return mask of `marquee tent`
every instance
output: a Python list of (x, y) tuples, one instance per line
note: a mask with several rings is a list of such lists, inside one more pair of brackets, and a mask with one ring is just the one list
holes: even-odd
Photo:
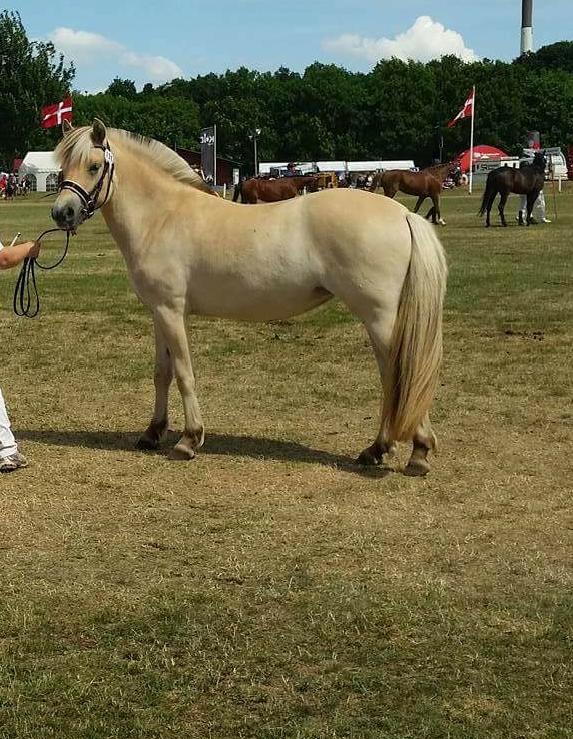
[[(499, 148), (487, 145), (479, 145), (474, 147), (473, 158), (474, 164), (484, 160), (507, 158), (509, 155), (500, 149)], [(467, 150), (458, 155), (462, 172), (469, 172), (470, 166), (470, 149)]]
[(60, 167), (56, 161), (53, 152), (49, 151), (27, 152), (22, 162), (18, 171), (19, 178), (27, 174), (33, 189), (39, 192), (49, 192), (57, 190)]

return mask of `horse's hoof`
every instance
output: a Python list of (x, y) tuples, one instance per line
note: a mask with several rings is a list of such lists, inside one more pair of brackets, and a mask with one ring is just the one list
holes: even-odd
[(357, 463), (363, 466), (376, 466), (380, 464), (382, 460), (382, 457), (377, 455), (371, 451), (371, 448), (367, 448), (361, 452), (357, 459)]
[(179, 442), (176, 446), (171, 449), (168, 456), (170, 460), (177, 461), (189, 461), (195, 458), (195, 454), (194, 450), (185, 445)]
[(362, 451), (357, 459), (357, 463), (363, 466), (376, 466), (382, 463), (384, 454), (386, 451), (379, 443), (375, 442), (367, 448)]
[(404, 470), (404, 475), (414, 477), (427, 475), (430, 470), (430, 465), (426, 460), (420, 459), (410, 460), (408, 464)]
[(145, 435), (143, 435), (137, 440), (136, 445), (136, 449), (143, 451), (153, 451), (159, 449), (159, 440), (153, 439)]

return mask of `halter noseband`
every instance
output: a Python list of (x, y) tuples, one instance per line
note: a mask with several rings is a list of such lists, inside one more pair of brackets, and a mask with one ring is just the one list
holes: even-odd
[[(102, 173), (94, 188), (88, 193), (82, 186), (71, 180), (64, 180), (60, 187), (60, 191), (67, 189), (76, 194), (80, 199), (83, 205), (82, 212), (84, 216), (84, 220), (91, 218), (97, 209), (101, 208), (107, 202), (110, 192), (115, 167), (113, 154), (107, 142), (105, 145), (95, 145), (94, 148), (101, 149), (104, 153), (104, 165)], [(108, 178), (107, 189), (102, 203), (98, 205), (97, 202), (100, 194), (103, 188), (106, 175)]]

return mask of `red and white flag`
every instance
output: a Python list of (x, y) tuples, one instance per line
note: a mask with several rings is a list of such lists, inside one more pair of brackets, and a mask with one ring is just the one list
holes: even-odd
[(71, 123), (72, 121), (72, 97), (68, 97), (58, 103), (46, 106), (41, 109), (41, 128), (49, 128), (60, 124), (65, 120)]
[(448, 127), (453, 127), (460, 120), (473, 117), (474, 112), (475, 96), (475, 86), (468, 96), (462, 108), (455, 118), (448, 123)]

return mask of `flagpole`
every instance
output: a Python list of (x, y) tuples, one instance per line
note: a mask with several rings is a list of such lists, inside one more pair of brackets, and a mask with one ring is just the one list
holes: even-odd
[(474, 84), (472, 93), (473, 101), (472, 109), (471, 128), (470, 153), (470, 162), (469, 185), (469, 194), (472, 195), (473, 185), (473, 163), (474, 141), (474, 126), (476, 106), (476, 88)]

